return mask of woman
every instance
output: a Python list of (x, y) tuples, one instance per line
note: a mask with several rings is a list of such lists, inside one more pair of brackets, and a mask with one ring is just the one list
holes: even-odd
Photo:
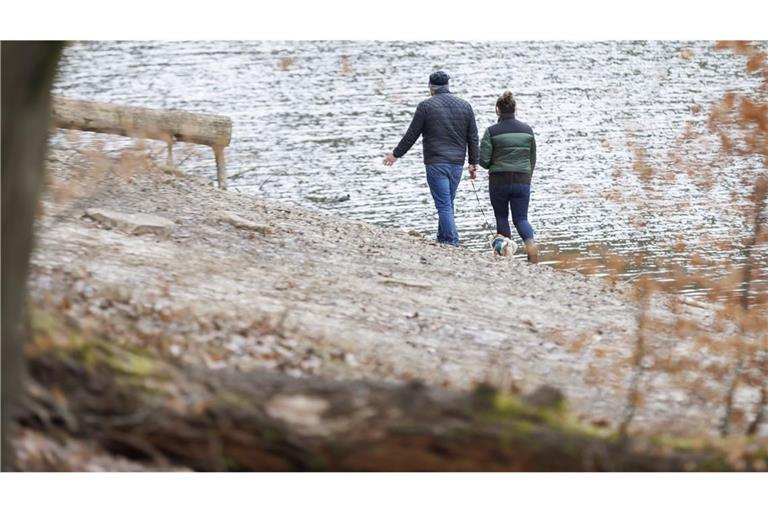
[[(505, 91), (496, 102), (497, 123), (486, 129), (481, 142), (479, 164), (484, 168), (489, 169), (489, 193), (497, 224), (497, 234), (507, 238), (512, 238), (508, 217), (511, 209), (514, 226), (525, 244), (529, 262), (538, 263), (538, 251), (534, 241), (534, 231), (527, 219), (531, 179), (536, 161), (536, 143), (532, 129), (526, 124), (515, 119), (516, 103), (511, 92)], [(499, 252), (503, 239), (497, 238), (494, 242), (494, 248)]]

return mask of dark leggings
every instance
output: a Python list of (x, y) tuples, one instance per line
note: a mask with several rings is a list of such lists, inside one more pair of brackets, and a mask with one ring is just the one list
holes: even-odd
[(497, 224), (497, 232), (508, 238), (511, 238), (511, 231), (509, 221), (509, 214), (511, 209), (513, 223), (520, 237), (525, 241), (532, 240), (534, 236), (534, 231), (527, 218), (530, 195), (530, 178), (526, 175), (521, 175), (517, 173), (491, 173), (489, 181), (489, 193)]

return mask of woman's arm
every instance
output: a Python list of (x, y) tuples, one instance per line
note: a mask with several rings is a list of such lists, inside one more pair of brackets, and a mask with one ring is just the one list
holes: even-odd
[(492, 141), (489, 129), (486, 129), (482, 138), (480, 146), (480, 155), (479, 162), (480, 166), (486, 169), (490, 169), (493, 147)]

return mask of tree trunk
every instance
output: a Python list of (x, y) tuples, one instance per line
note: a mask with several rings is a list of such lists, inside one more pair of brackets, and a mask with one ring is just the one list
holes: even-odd
[(32, 247), (34, 217), (44, 179), (44, 162), (49, 125), (50, 103), (50, 90), (62, 44), (58, 42), (15, 42), (2, 42), (0, 49), (2, 67), (2, 364), (2, 470), (13, 470), (13, 455), (10, 442), (14, 406), (23, 388), (20, 384), (24, 374), (22, 348), (24, 337), (24, 307), (29, 258)]
[(71, 435), (96, 441), (113, 454), (187, 466), (199, 470), (463, 471), (694, 470), (761, 469), (768, 463), (768, 445), (729, 445), (728, 452), (715, 443), (625, 438), (576, 424), (563, 412), (562, 403), (545, 392), (523, 399), (482, 388), (471, 395), (424, 386), (293, 378), (268, 372), (243, 373), (184, 367), (134, 348), (121, 348), (113, 343), (58, 334), (40, 334), (31, 348), (30, 368), (33, 384), (24, 419), (25, 426), (51, 432), (61, 428)]

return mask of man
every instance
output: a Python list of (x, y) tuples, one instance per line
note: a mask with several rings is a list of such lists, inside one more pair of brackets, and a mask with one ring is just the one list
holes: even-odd
[(459, 246), (459, 238), (454, 219), (454, 201), (458, 185), (461, 179), (465, 158), (468, 152), (470, 176), (473, 180), (476, 176), (478, 159), (478, 134), (474, 114), (470, 104), (450, 93), (449, 86), (449, 77), (444, 71), (437, 71), (429, 76), (430, 98), (421, 102), (417, 108), (410, 126), (400, 142), (384, 159), (384, 165), (391, 166), (408, 151), (421, 135), (423, 139), (423, 154), (427, 180), (439, 216), (437, 242), (455, 246)]

